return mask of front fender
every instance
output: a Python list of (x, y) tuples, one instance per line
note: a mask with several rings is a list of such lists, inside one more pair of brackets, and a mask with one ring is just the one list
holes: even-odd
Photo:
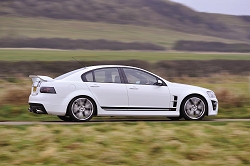
[(207, 89), (197, 88), (186, 88), (188, 89), (182, 88), (171, 88), (170, 92), (172, 96), (177, 96), (178, 98), (176, 109), (179, 113), (180, 115), (180, 111), (181, 105), (183, 101), (187, 96), (194, 95), (199, 95), (203, 97), (206, 101), (207, 102), (208, 110), (207, 115), (216, 115), (218, 111), (218, 106), (216, 110), (213, 110), (212, 100), (217, 102), (219, 101), (215, 98), (210, 98), (207, 93), (208, 90)]

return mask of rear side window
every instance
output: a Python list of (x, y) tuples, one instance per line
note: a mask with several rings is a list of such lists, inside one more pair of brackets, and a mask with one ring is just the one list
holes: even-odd
[(87, 73), (83, 75), (82, 76), (82, 80), (85, 82), (91, 82), (108, 83), (121, 83), (121, 79), (119, 73), (118, 68), (104, 68), (102, 69), (98, 69)]
[(119, 73), (117, 68), (106, 68), (104, 69), (99, 69), (94, 71), (95, 82), (106, 83), (121, 83), (121, 81)]

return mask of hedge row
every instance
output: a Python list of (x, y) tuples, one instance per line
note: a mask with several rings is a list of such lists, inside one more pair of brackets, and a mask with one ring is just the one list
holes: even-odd
[(125, 61), (81, 61), (81, 64), (79, 63), (75, 61), (57, 61), (53, 62), (35, 61), (12, 62), (0, 61), (0, 77), (8, 77), (23, 76), (27, 77), (31, 74), (46, 75), (54, 77), (73, 70), (83, 67), (82, 64), (86, 66), (94, 65), (107, 64), (118, 64), (125, 65), (134, 66), (146, 69), (151, 71), (164, 77), (177, 77), (184, 76), (197, 77), (201, 77), (208, 76), (214, 74), (228, 72), (226, 73), (237, 75), (249, 75), (250, 71), (250, 60), (223, 60), (195, 61), (191, 60), (169, 61), (163, 61), (155, 63), (149, 63), (145, 61), (135, 60), (129, 60)]
[(144, 43), (134, 42), (126, 43), (117, 41), (103, 40), (104, 39), (96, 40), (86, 40), (80, 39), (74, 40), (66, 38), (14, 38), (3, 38), (1, 39), (0, 40), (0, 48), (39, 48), (60, 49), (76, 49), (97, 50), (165, 50), (165, 48), (164, 47), (149, 43)]
[(202, 51), (219, 52), (250, 52), (250, 46), (249, 44), (241, 43), (229, 44), (218, 42), (213, 42), (195, 41), (183, 41), (181, 40), (176, 43), (173, 49), (175, 50), (184, 51)]

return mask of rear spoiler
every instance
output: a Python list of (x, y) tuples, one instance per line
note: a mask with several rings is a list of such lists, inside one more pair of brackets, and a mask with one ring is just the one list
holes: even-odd
[(33, 75), (29, 75), (29, 76), (32, 80), (33, 83), (40, 81), (45, 82), (50, 82), (54, 80), (53, 78), (47, 76)]

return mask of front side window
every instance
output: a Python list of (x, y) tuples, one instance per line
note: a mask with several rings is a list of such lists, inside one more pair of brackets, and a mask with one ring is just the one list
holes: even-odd
[(157, 82), (157, 78), (154, 76), (150, 74), (143, 71), (138, 70), (134, 69), (124, 68), (124, 70), (127, 80), (129, 84), (134, 84), (149, 85), (153, 85)]
[(121, 81), (119, 73), (117, 68), (103, 68), (105, 69), (100, 69), (94, 70), (94, 74), (95, 82), (104, 83), (121, 83)]

